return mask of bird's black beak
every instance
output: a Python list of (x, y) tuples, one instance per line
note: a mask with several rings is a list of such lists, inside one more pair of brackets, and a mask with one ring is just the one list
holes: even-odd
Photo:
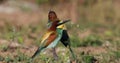
[(57, 26), (58, 26), (70, 21), (71, 20), (66, 20), (62, 22), (57, 24)]

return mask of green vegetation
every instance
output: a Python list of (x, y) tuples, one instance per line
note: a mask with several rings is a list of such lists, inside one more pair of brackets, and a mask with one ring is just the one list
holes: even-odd
[(84, 39), (83, 40), (81, 44), (81, 46), (102, 46), (102, 42), (103, 43), (101, 39), (99, 37), (92, 35), (89, 36)]
[(26, 63), (29, 62), (29, 57), (27, 56), (23, 53), (18, 52), (18, 56), (13, 57), (13, 56), (10, 55), (4, 58), (4, 61), (8, 63), (12, 63), (10, 62), (14, 63), (18, 62), (22, 62)]
[(95, 60), (93, 56), (87, 55), (83, 56), (82, 58), (85, 63), (93, 63), (98, 60)]

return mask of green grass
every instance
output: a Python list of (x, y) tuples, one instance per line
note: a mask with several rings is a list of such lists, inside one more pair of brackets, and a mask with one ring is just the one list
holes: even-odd
[(0, 50), (3, 51), (7, 51), (8, 49), (8, 45), (2, 45), (1, 47), (0, 45)]
[(74, 47), (81, 47), (94, 46), (92, 47), (97, 46), (102, 46), (103, 42), (103, 40), (98, 36), (94, 35), (90, 35), (85, 38), (81, 39), (80, 39), (77, 37), (76, 36), (72, 37), (71, 38), (71, 45)]

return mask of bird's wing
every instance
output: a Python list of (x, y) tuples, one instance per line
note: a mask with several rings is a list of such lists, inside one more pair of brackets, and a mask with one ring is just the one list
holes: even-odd
[(57, 35), (57, 33), (53, 31), (51, 32), (47, 32), (43, 37), (41, 42), (41, 46), (46, 47), (50, 44), (56, 39)]
[(42, 36), (41, 40), (41, 44), (42, 43), (47, 40), (47, 39), (51, 34), (52, 33), (54, 32), (52, 31), (50, 32), (48, 31)]

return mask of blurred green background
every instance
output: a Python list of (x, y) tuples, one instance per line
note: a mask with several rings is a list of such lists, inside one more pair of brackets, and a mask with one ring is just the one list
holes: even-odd
[[(66, 24), (71, 41), (71, 44), (74, 49), (76, 54), (77, 54), (80, 61), (81, 62), (89, 63), (93, 57), (91, 56), (97, 56), (97, 58), (102, 55), (102, 59), (96, 59), (101, 63), (108, 63), (112, 62), (115, 63), (119, 63), (120, 61), (120, 47), (119, 49), (120, 43), (120, 10), (120, 1), (118, 0), (0, 0), (0, 50), (1, 52), (5, 51), (9, 53), (5, 53), (8, 54), (10, 53), (9, 48), (11, 51), (10, 47), (24, 47), (26, 48), (33, 47), (33, 49), (37, 48), (38, 45), (39, 47), (40, 42), (39, 42), (41, 37), (44, 33), (47, 27), (48, 16), (48, 12), (51, 10), (54, 10), (57, 14), (59, 19), (63, 20), (67, 19), (71, 19), (71, 22)], [(5, 54), (0, 53), (0, 58), (1, 56), (5, 57), (6, 60), (4, 61), (9, 61), (9, 58), (8, 58), (6, 59), (6, 56)], [(90, 53), (89, 54), (81, 56), (81, 53), (86, 51)], [(97, 55), (91, 51), (93, 51), (102, 52)], [(60, 47), (65, 47), (61, 44), (57, 45)], [(83, 50), (85, 49), (81, 47), (85, 47), (86, 48), (85, 51)], [(76, 51), (79, 50), (80, 50), (80, 52)], [(23, 51), (24, 50), (20, 51), (23, 52)], [(29, 53), (28, 56), (30, 56)], [(1, 58), (0, 61), (2, 61)], [(103, 53), (106, 52), (108, 53)]]

